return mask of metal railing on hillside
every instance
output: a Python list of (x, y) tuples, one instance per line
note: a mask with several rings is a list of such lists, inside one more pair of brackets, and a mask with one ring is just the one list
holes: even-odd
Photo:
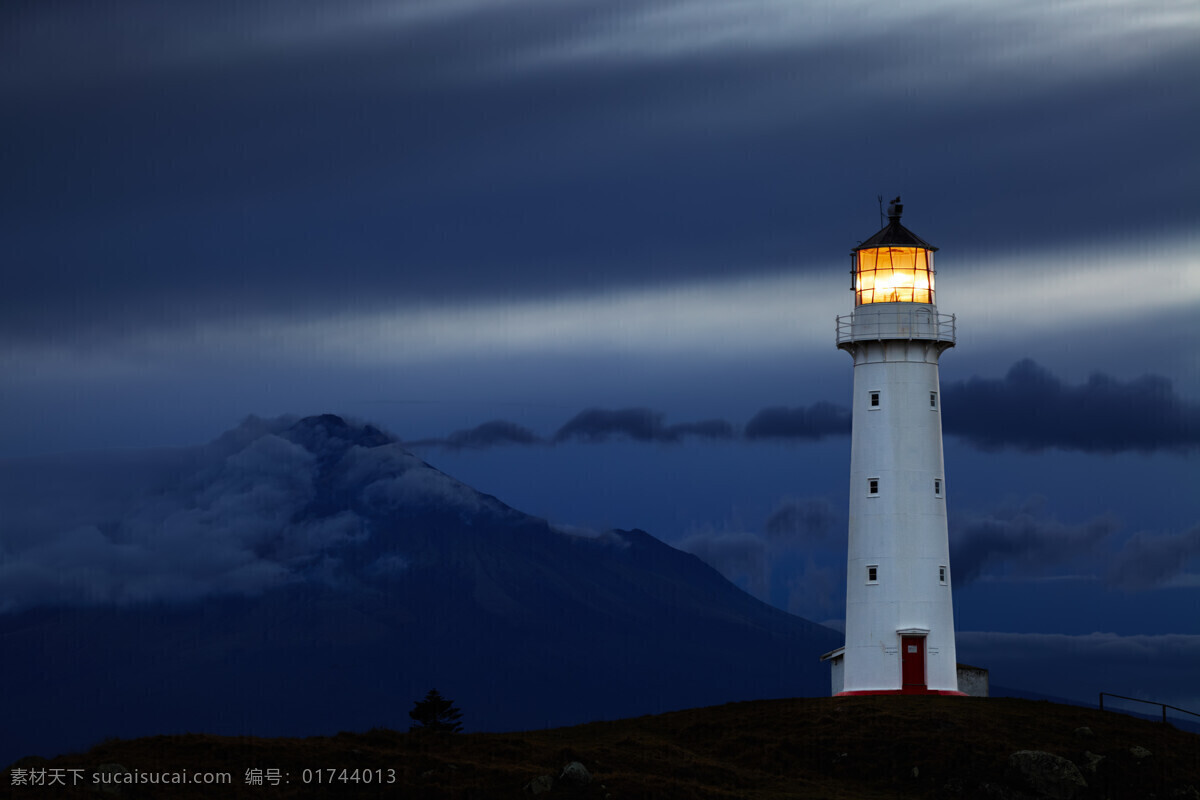
[(1104, 696), (1116, 698), (1152, 705), (1159, 705), (1162, 709), (1162, 723), (1167, 723), (1166, 709), (1170, 709), (1194, 716), (1200, 717), (1200, 713), (1191, 711), (1167, 704), (1119, 695), (1106, 692), (1099, 692), (1099, 710), (1104, 711)]

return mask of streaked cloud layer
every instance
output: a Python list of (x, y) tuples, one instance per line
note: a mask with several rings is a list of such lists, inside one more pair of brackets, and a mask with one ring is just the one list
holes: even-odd
[[(18, 15), (21, 37), (34, 51), (12, 59), (44, 72), (56, 64), (48, 55), (74, 55), (78, 64), (93, 67), (135, 65), (151, 70), (171, 63), (218, 62), (241, 55), (359, 45), (374, 38), (420, 33), (467, 39), (486, 23), (497, 24), (494, 39), (536, 54), (555, 67), (571, 62), (661, 60), (699, 53), (802, 48), (855, 35), (868, 37), (921, 27), (926, 38), (945, 50), (954, 47), (954, 33), (968, 30), (978, 34), (956, 46), (976, 52), (981, 66), (1032, 68), (1041, 60), (1054, 58), (1086, 68), (1099, 51), (1108, 57), (1090, 66), (1097, 69), (1121, 69), (1153, 56), (1155, 47), (1187, 44), (1189, 33), (1200, 27), (1200, 13), (1186, 0), (1147, 3), (1092, 0), (1048, 5), (1032, 2), (963, 5), (942, 0), (884, 6), (862, 0), (797, 4), (776, 0), (735, 5), (704, 0), (650, 3), (645, 0), (575, 3), (568, 9), (547, 0), (403, 0), (352, 0), (333, 6), (317, 2), (213, 2), (203, 10), (166, 10), (146, 0), (130, 0), (121, 5), (139, 18), (137, 27), (120, 24), (111, 4), (33, 4)], [(89, 32), (123, 44), (119, 53), (105, 53)], [(90, 41), (93, 48), (80, 53), (54, 49), (65, 43), (83, 45)]]
[[(566, 295), (554, 298), (510, 299), (377, 310), (291, 314), (267, 311), (205, 321), (163, 319), (147, 327), (130, 326), (116, 316), (101, 330), (62, 331), (37, 341), (14, 341), (0, 357), (17, 374), (35, 364), (38, 370), (121, 369), (121, 363), (208, 358), (217, 355), (295, 362), (383, 366), (436, 361), (480, 354), (501, 357), (592, 351), (636, 353), (691, 358), (715, 354), (827, 351), (835, 314), (851, 312), (852, 305), (831, 309), (830, 299), (847, 297), (840, 284), (841, 271), (830, 264), (823, 275), (815, 267), (737, 280), (709, 281)], [(1092, 326), (1098, 317), (1111, 323), (1156, 325), (1166, 316), (1200, 305), (1200, 251), (1182, 244), (1148, 253), (1119, 248), (1036, 253), (983, 262), (948, 253), (942, 260), (940, 306), (958, 317), (961, 335), (995, 344), (1069, 335)]]
[[(1200, 14), (1188, 3), (951, 4), (624, 2), (482, 2), (218, 3), (184, 11), (130, 0), (122, 3), (10, 4), (0, 92), (14, 113), (0, 205), (14, 278), (0, 303), (0, 331), (7, 341), (64, 344), (129, 339), (169, 348), (235, 334), (244, 349), (309, 338), (343, 354), (351, 337), (357, 354), (379, 352), (369, 341), (403, 334), (420, 354), (477, 345), (468, 331), (485, 330), (513, 348), (556, 342), (728, 340), (729, 324), (710, 305), (762, 308), (763, 324), (779, 332), (780, 297), (764, 306), (765, 293), (782, 287), (800, 310), (809, 301), (775, 282), (780, 272), (840, 277), (837, 258), (875, 227), (871, 198), (881, 190), (905, 192), (916, 228), (945, 248), (946, 264), (1012, 265), (1044, 276), (1032, 286), (1040, 296), (1073, 298), (1055, 308), (1059, 323), (1114, 306), (1118, 273), (1071, 280), (1097, 256), (1104, 270), (1150, 269), (1119, 314), (1139, 313), (1166, 302), (1161, 288), (1194, 271), (1198, 109), (1186, 100), (1200, 71)], [(1135, 262), (1123, 257), (1147, 236), (1166, 237)], [(1195, 302), (1194, 279), (1173, 297)]]

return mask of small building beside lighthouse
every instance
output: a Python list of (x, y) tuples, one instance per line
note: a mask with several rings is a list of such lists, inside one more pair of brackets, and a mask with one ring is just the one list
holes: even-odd
[(949, 485), (944, 471), (938, 362), (942, 353), (955, 345), (955, 317), (937, 311), (933, 255), (938, 249), (901, 225), (902, 207), (899, 196), (889, 205), (887, 225), (852, 250), (851, 288), (854, 296), (854, 312), (837, 318), (836, 345), (854, 358), (845, 645), (821, 658), (831, 663), (833, 694), (959, 694), (951, 587), (946, 504)]

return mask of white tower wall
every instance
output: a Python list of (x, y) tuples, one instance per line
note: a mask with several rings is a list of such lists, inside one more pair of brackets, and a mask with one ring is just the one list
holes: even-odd
[(847, 574), (846, 644), (843, 657), (843, 693), (905, 690), (902, 675), (902, 650), (907, 646), (920, 647), (916, 657), (924, 658), (921, 671), (925, 691), (958, 692), (952, 605), (938, 367), (939, 354), (953, 345), (953, 321), (930, 304), (884, 303), (857, 307), (849, 322), (839, 321), (839, 346), (854, 358), (854, 387)]

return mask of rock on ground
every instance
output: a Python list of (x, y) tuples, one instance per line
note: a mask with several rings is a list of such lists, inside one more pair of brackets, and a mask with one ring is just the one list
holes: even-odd
[(1075, 800), (1088, 786), (1077, 766), (1068, 759), (1043, 751), (1026, 751), (1014, 752), (1009, 758), (1009, 767), (1017, 781), (1038, 797), (1050, 800)]
[(587, 786), (591, 781), (591, 776), (589, 772), (583, 764), (577, 761), (569, 762), (564, 768), (559, 780), (570, 785), (579, 786)]
[(524, 791), (528, 794), (536, 796), (552, 791), (554, 780), (551, 775), (542, 775), (532, 780), (524, 787)]

